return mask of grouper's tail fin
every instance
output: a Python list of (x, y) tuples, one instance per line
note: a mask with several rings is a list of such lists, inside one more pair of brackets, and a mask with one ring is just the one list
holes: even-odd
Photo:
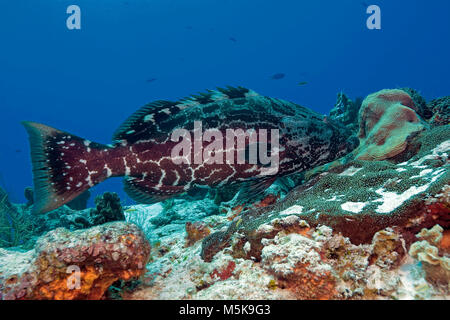
[(29, 135), (33, 171), (34, 191), (34, 198), (33, 213), (44, 213), (55, 209), (69, 202), (88, 189), (108, 178), (111, 174), (110, 170), (106, 170), (105, 161), (109, 147), (105, 145), (97, 144), (68, 133), (40, 124), (32, 122), (22, 122)]

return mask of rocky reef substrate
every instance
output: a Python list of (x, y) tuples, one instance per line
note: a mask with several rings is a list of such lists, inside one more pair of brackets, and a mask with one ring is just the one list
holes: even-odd
[(71, 232), (63, 228), (56, 229), (39, 238), (34, 249), (26, 252), (20, 252), (0, 249), (0, 299), (54, 299), (58, 300), (67, 299), (101, 299), (109, 287), (118, 280), (129, 280), (140, 276), (144, 274), (150, 251), (150, 245), (141, 231), (137, 226), (123, 222), (116, 222), (95, 227), (88, 229)]
[[(0, 211), (15, 227), (27, 240), (4, 233), (0, 258), (0, 299), (450, 299), (450, 190), (449, 157), (450, 149), (449, 98), (445, 97), (426, 103), (417, 91), (410, 89), (378, 91), (364, 99), (351, 100), (341, 93), (329, 119), (339, 121), (353, 131), (361, 145), (351, 154), (342, 159), (294, 176), (280, 179), (266, 191), (264, 197), (243, 203), (230, 191), (210, 192), (194, 198), (174, 199), (153, 205), (137, 205), (123, 208), (114, 193), (97, 198), (95, 209), (75, 210), (65, 207), (36, 218), (30, 214), (30, 205), (15, 205), (2, 198)], [(77, 269), (81, 280), (79, 289), (69, 289)]]

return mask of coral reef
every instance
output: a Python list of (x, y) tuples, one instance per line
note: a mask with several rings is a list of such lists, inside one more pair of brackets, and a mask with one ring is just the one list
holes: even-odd
[(348, 128), (353, 131), (357, 131), (358, 127), (358, 113), (363, 101), (362, 98), (356, 98), (354, 102), (343, 93), (342, 92), (337, 95), (337, 101), (334, 107), (329, 114), (329, 119), (340, 122)]
[(89, 214), (91, 210), (77, 211), (65, 206), (55, 210), (42, 215), (33, 215), (30, 210), (23, 210), (24, 214), (27, 214), (37, 227), (37, 231), (36, 235), (39, 236), (49, 231), (53, 230), (57, 228), (65, 228), (69, 230), (77, 230), (91, 227), (92, 225)]
[(103, 224), (109, 222), (117, 221), (121, 221), (125, 220), (125, 218), (123, 210), (119, 196), (115, 193), (106, 192), (101, 196), (96, 197), (95, 202), (96, 208), (90, 211), (91, 225), (98, 225)]
[(204, 262), (198, 255), (201, 248), (199, 242), (185, 247), (185, 236), (181, 231), (161, 238), (159, 246), (152, 249), (153, 260), (149, 263), (147, 272), (140, 283), (131, 291), (123, 292), (121, 298), (128, 299), (302, 299), (424, 299), (449, 297), (450, 290), (429, 284), (422, 265), (414, 261), (408, 254), (405, 240), (399, 230), (392, 228), (387, 228), (376, 233), (367, 244), (355, 245), (346, 237), (326, 226), (312, 227), (305, 221), (294, 214), (268, 221), (256, 232), (261, 239), (259, 247), (253, 248), (254, 243), (234, 232), (229, 246), (223, 248), (208, 262)]
[(410, 88), (401, 88), (401, 90), (405, 91), (412, 99), (416, 108), (416, 110), (417, 114), (425, 120), (429, 120), (433, 115), (433, 110), (427, 105), (426, 101), (417, 90)]
[(0, 247), (16, 247), (21, 246), (25, 248), (30, 247), (35, 230), (33, 223), (14, 206), (9, 201), (7, 193), (2, 189), (0, 187)]
[(399, 90), (383, 90), (376, 93), (369, 95), (364, 101), (359, 113), (359, 124), (360, 128), (358, 136), (360, 140), (360, 145), (356, 154), (356, 158), (363, 160), (383, 160), (395, 157), (407, 149), (409, 143), (412, 137), (424, 129), (424, 125), (416, 113), (418, 109), (411, 98), (405, 91)]
[(428, 107), (432, 110), (433, 114), (433, 116), (431, 120), (431, 124), (435, 126), (446, 125), (450, 124), (450, 96), (446, 96), (438, 99), (433, 100), (429, 103)]
[(91, 196), (91, 192), (88, 190), (87, 190), (73, 200), (66, 204), (68, 207), (74, 210), (83, 210), (87, 208), (87, 204)]
[(27, 201), (26, 206), (29, 207), (33, 205), (34, 203), (34, 193), (33, 188), (29, 187), (26, 187), (24, 191), (24, 196)]
[[(96, 208), (91, 209), (77, 210), (72, 209), (68, 206), (64, 206), (44, 214), (36, 215), (32, 213), (32, 205), (30, 201), (26, 204), (11, 204), (5, 197), (2, 205), (0, 202), (0, 213), (1, 217), (0, 226), (0, 233), (4, 230), (4, 234), (12, 234), (15, 240), (9, 240), (9, 245), (4, 244), (3, 246), (19, 246), (23, 249), (31, 249), (39, 236), (57, 228), (65, 228), (71, 231), (88, 228), (109, 222), (125, 220), (124, 212), (117, 194), (108, 192), (96, 198)], [(27, 194), (32, 195), (31, 189)]]
[(144, 205), (140, 205), (128, 208), (125, 211), (126, 219), (140, 227), (145, 233), (149, 240), (153, 241), (176, 232), (185, 233), (186, 223), (196, 222), (201, 220), (206, 221), (208, 225), (214, 226), (223, 221), (229, 222), (224, 215), (220, 215), (221, 209), (215, 204), (213, 199), (208, 197), (201, 200), (174, 199), (169, 208), (166, 203), (160, 203), (148, 206)]
[(210, 234), (210, 230), (206, 224), (201, 221), (197, 221), (193, 223), (189, 222), (186, 223), (186, 246), (191, 246), (197, 242), (197, 241), (201, 240)]
[(0, 246), (9, 248), (0, 250), (0, 299), (321, 299), (450, 299), (450, 293), (450, 133), (448, 96), (427, 103), (416, 90), (405, 88), (400, 90), (384, 90), (354, 101), (341, 92), (334, 108), (324, 122), (345, 127), (359, 136), (360, 146), (345, 157), (315, 168), (278, 179), (258, 197), (242, 198), (246, 187), (233, 186), (219, 190), (193, 189), (179, 197), (151, 205), (135, 205), (123, 208), (117, 194), (107, 193), (95, 199), (95, 208), (74, 210), (67, 206), (42, 214), (32, 215), (33, 198), (31, 190), (27, 190), (28, 204), (12, 204), (4, 191), (0, 189)]
[(437, 225), (430, 229), (423, 229), (416, 237), (423, 240), (413, 243), (410, 248), (409, 253), (411, 256), (421, 262), (426, 275), (427, 280), (431, 283), (439, 287), (443, 287), (443, 290), (450, 291), (450, 251), (441, 245), (443, 237), (442, 231), (444, 231), (442, 227)]
[(151, 219), (150, 222), (157, 227), (162, 226), (168, 225), (175, 221), (180, 220), (181, 220), (181, 216), (177, 214), (177, 211), (165, 208), (164, 209), (158, 216), (157, 216)]
[[(87, 190), (73, 200), (66, 204), (67, 206), (73, 210), (83, 210), (87, 208), (87, 204), (91, 194), (89, 190)], [(29, 187), (26, 187), (24, 191), (24, 196), (27, 200), (27, 207), (33, 206), (34, 202), (34, 192), (33, 188)]]
[(100, 299), (111, 284), (120, 279), (127, 280), (138, 277), (144, 273), (146, 264), (149, 258), (150, 246), (144, 235), (136, 226), (122, 222), (117, 222), (95, 227), (90, 229), (71, 232), (63, 228), (59, 228), (48, 233), (37, 241), (35, 248), (27, 252), (11, 251), (0, 249), (0, 299)]
[(449, 194), (448, 182), (450, 181), (448, 155), (450, 148), (450, 130), (446, 127), (438, 127), (423, 133), (417, 140), (421, 148), (410, 160), (397, 164), (385, 161), (369, 161), (355, 160), (332, 169), (317, 176), (290, 191), (284, 199), (266, 207), (254, 209), (236, 217), (230, 225), (223, 230), (213, 233), (203, 241), (202, 257), (207, 261), (211, 260), (215, 253), (230, 245), (234, 234), (239, 233), (247, 240), (252, 242), (252, 247), (260, 247), (260, 239), (269, 235), (257, 236), (261, 226), (274, 219), (295, 214), (312, 226), (326, 225), (350, 238), (354, 244), (369, 243), (376, 232), (391, 226), (400, 226), (408, 242), (412, 241), (413, 235), (422, 228), (432, 226), (438, 223), (446, 227), (450, 227), (448, 201)]

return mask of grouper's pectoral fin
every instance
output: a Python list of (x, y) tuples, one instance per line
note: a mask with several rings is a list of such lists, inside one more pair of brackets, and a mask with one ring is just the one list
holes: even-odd
[(157, 203), (181, 194), (185, 192), (184, 186), (168, 186), (164, 185), (160, 186), (153, 183), (142, 178), (137, 178), (129, 177), (124, 180), (124, 190), (131, 198), (137, 202), (147, 204), (152, 204)]
[(273, 183), (277, 178), (275, 175), (274, 177), (270, 177), (262, 180), (258, 180), (250, 181), (243, 183), (242, 187), (239, 192), (238, 199), (237, 197), (238, 202), (243, 202), (251, 200), (252, 203), (255, 200), (267, 190)]

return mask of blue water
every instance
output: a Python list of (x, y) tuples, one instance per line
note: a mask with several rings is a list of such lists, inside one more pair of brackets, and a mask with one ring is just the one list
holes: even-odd
[[(449, 94), (450, 54), (450, 0), (386, 0), (382, 1), (326, 0), (96, 0), (0, 0), (0, 180), (8, 189), (14, 201), (24, 201), (23, 188), (33, 185), (27, 135), (19, 122), (26, 120), (40, 122), (98, 142), (109, 143), (113, 132), (127, 117), (145, 103), (158, 99), (175, 99), (218, 86), (237, 85), (248, 87), (262, 94), (290, 100), (325, 114), (333, 107), (338, 92), (343, 91), (351, 97), (364, 96), (384, 88), (409, 86), (418, 89), (428, 99)], [(366, 7), (372, 4), (380, 6), (382, 14), (382, 30), (368, 30), (366, 26)], [(73, 3), (81, 7), (81, 30), (68, 30), (66, 26), (66, 8)], [(116, 191), (125, 199), (119, 178), (98, 185), (93, 192)], [(285, 73), (284, 79), (272, 80), (271, 75)], [(298, 86), (300, 81), (307, 81), (308, 85)]]

